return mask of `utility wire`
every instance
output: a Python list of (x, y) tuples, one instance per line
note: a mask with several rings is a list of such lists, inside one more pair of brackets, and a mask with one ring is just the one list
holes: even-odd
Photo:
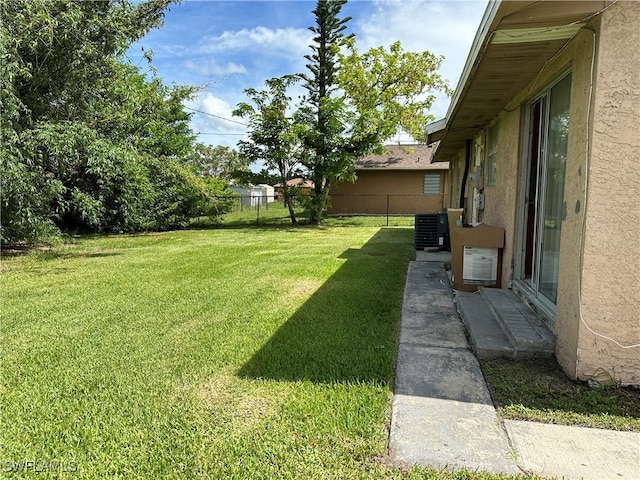
[(227, 121), (229, 122), (238, 124), (246, 127), (248, 125), (244, 123), (230, 119), (217, 115), (206, 112), (188, 107), (183, 107), (188, 110), (189, 110), (206, 115), (210, 116)]
[(239, 136), (243, 136), (246, 134), (244, 133), (231, 133), (211, 132), (195, 132), (197, 136), (198, 135), (222, 135), (235, 136), (233, 135)]

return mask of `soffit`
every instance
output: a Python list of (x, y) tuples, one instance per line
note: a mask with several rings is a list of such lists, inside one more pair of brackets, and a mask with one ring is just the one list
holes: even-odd
[(610, 2), (566, 2), (541, 1), (537, 2), (507, 1), (499, 4), (495, 15), (486, 33), (481, 33), (482, 24), (477, 35), (484, 35), (484, 40), (475, 59), (468, 59), (469, 72), (466, 78), (462, 78), (447, 116), (444, 128), (429, 135), (427, 142), (441, 141), (434, 154), (434, 161), (451, 161), (464, 146), (466, 140), (474, 137), (480, 129), (487, 125), (517, 94), (533, 81), (549, 60), (553, 58), (591, 15), (598, 12)]

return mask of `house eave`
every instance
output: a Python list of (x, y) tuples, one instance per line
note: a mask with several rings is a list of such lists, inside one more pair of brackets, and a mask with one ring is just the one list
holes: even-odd
[(432, 166), (429, 166), (417, 168), (400, 168), (378, 167), (356, 167), (356, 172), (369, 171), (378, 171), (393, 172), (406, 171), (410, 172), (423, 171), (437, 171), (448, 170), (449, 166), (447, 162), (440, 162)]
[(612, 2), (608, 1), (489, 1), (475, 37), (464, 68), (445, 118), (426, 126), (426, 143), (440, 142), (433, 149), (432, 162), (452, 161), (465, 145), (465, 141), (472, 138), (501, 112), (518, 93), (533, 82), (544, 68), (589, 21)]

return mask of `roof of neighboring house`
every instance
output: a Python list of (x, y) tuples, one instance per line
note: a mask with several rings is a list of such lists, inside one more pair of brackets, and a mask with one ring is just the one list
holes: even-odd
[(611, 2), (597, 1), (510, 1), (490, 0), (478, 29), (446, 117), (427, 126), (427, 143), (439, 142), (434, 151), (434, 162), (448, 161), (464, 146), (466, 140), (474, 137), (476, 133), (507, 107), (517, 94), (538, 77), (548, 62), (558, 54), (572, 37)]
[(385, 145), (386, 152), (382, 154), (375, 154), (369, 155), (360, 159), (355, 162), (355, 166), (356, 170), (371, 170), (375, 169), (384, 170), (427, 170), (431, 169), (438, 170), (448, 169), (448, 164), (439, 163), (434, 165), (431, 161), (433, 148), (429, 145), (420, 144), (410, 145), (394, 145)]
[[(314, 187), (314, 183), (310, 180), (301, 178), (296, 178), (289, 180), (286, 182), (287, 186), (294, 187), (308, 188), (312, 188)], [(282, 187), (282, 183), (279, 183), (274, 186), (277, 187)]]

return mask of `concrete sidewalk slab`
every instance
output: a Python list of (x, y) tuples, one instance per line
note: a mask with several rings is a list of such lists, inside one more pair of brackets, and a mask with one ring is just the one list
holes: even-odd
[(612, 480), (617, 479), (640, 480), (640, 432), (623, 432), (581, 427), (546, 424), (505, 419), (504, 423), (518, 458), (517, 462), (521, 468), (529, 472), (543, 476), (554, 476), (568, 480)]
[(492, 401), (476, 358), (471, 349), (443, 348), (412, 344), (400, 344), (398, 352), (398, 364), (396, 373), (395, 394), (415, 396), (469, 403), (489, 405), (493, 407)]
[(453, 297), (442, 261), (410, 262), (407, 276), (400, 332), (389, 444), (389, 455), (399, 464), (418, 464), (441, 468), (480, 470), (496, 473), (520, 473), (514, 462), (506, 435), (499, 422), (477, 360), (470, 347), (462, 324), (455, 310)]
[(407, 274), (400, 330), (389, 442), (389, 456), (399, 464), (511, 474), (526, 472), (570, 480), (606, 480), (611, 479), (640, 480), (640, 432), (624, 432), (506, 420), (503, 427), (499, 422), (478, 362), (472, 351), (462, 323), (454, 308), (453, 297), (443, 265), (443, 252), (430, 253), (416, 252), (421, 261), (411, 262)]
[(408, 344), (431, 345), (435, 347), (454, 348), (466, 348), (468, 343), (463, 325), (457, 321), (457, 315), (454, 313), (443, 313), (439, 314), (426, 314), (422, 316), (408, 316), (404, 325), (400, 332), (399, 340), (400, 344)]
[(389, 451), (392, 458), (399, 463), (409, 465), (416, 464), (435, 468), (464, 469), (471, 471), (485, 471), (493, 473), (521, 473), (513, 461), (504, 431), (499, 426), (493, 406), (480, 403), (461, 402), (453, 400), (395, 394), (392, 406), (393, 413)]

